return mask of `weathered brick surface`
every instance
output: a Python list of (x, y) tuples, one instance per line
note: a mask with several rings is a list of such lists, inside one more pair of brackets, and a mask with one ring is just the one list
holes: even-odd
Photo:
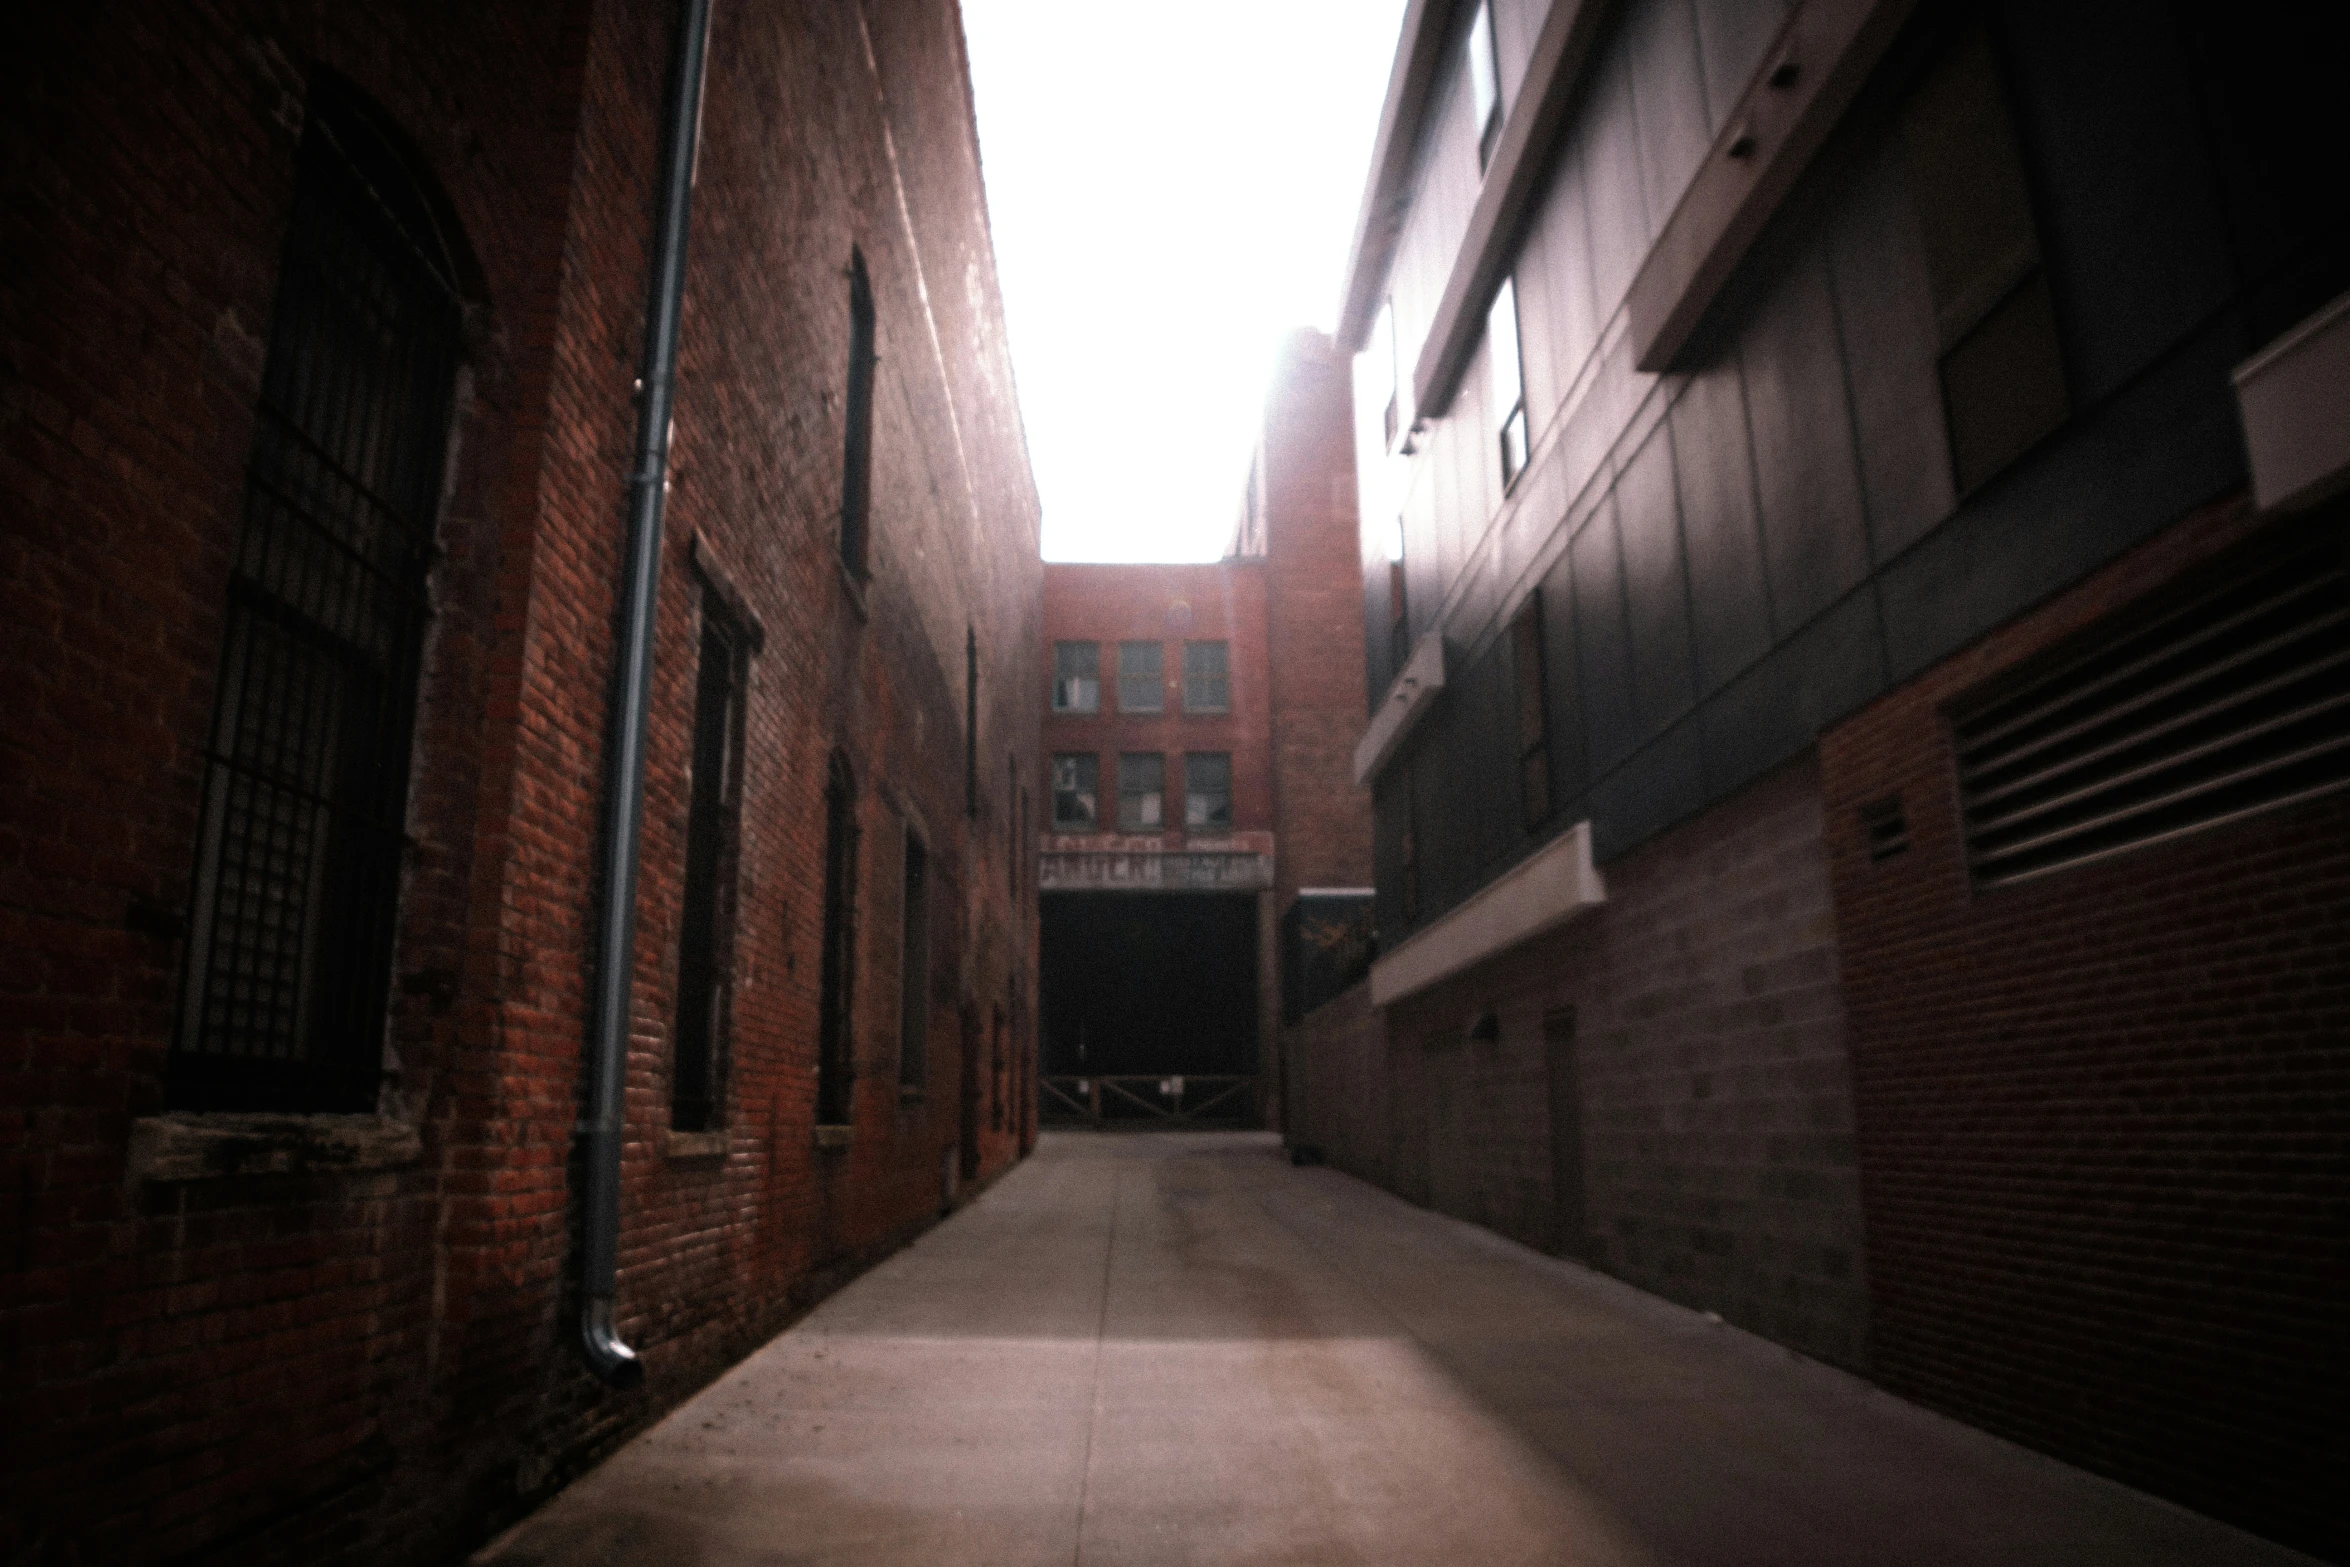
[[(217, 8), (54, 9), (7, 24), (5, 261), (0, 276), (0, 683), (12, 694), (0, 741), (0, 1380), (13, 1415), (0, 1459), (0, 1554), (50, 1562), (443, 1560), (649, 1419), (939, 1208), (942, 1159), (975, 1127), (983, 1179), (1015, 1159), (1033, 1128), (997, 1104), (1016, 1093), (1034, 1012), (1034, 879), (1017, 874), (1018, 781), (1038, 779), (1036, 516), (1005, 356), (954, 5), (937, 1), (826, 8), (717, 8), (692, 237), (648, 774), (619, 1294), (623, 1335), (648, 1357), (648, 1390), (617, 1397), (589, 1381), (571, 1349), (579, 1102), (618, 558), (670, 6), (629, 0), (470, 8), (391, 0), (318, 11), (254, 0)], [(322, 66), (349, 78), (406, 132), (460, 232), (471, 313), (420, 706), (383, 1109), (421, 1130), (421, 1158), (390, 1170), (149, 1182), (125, 1178), (132, 1122), (162, 1105), (224, 594), (308, 76)], [(750, 673), (731, 1081), (723, 1156), (672, 1160), (664, 1151), (697, 620), (696, 536), (767, 633)], [(839, 747), (857, 772), (863, 829), (855, 1141), (820, 1154), (811, 1126), (825, 767)], [(856, 604), (835, 563), (850, 244), (868, 258), (880, 317), (872, 577)], [(910, 1101), (897, 1091), (896, 882), (904, 821), (921, 823), (937, 867), (929, 1085)], [(1008, 1015), (1014, 1069), (963, 1072), (961, 1012)], [(964, 813), (965, 631), (980, 647), (978, 805)]]
[[(2330, 1554), (2350, 1549), (2340, 1481), (2346, 1361), (2342, 1283), (2350, 1274), (2350, 804), (2338, 795), (2004, 887), (1973, 891), (1965, 867), (1944, 705), (2257, 531), (2246, 506), (2229, 502), (2198, 514), (1829, 731), (1820, 742), (1844, 973), (1852, 1020), (1861, 1172), (1869, 1226), (1876, 1376), (1903, 1394), (2129, 1482)], [(1898, 793), (1910, 827), (1908, 852), (1871, 864), (1858, 810)]]
[[(1846, 1041), (1816, 773), (1808, 756), (1604, 868), (1608, 897), (1602, 909), (1391, 1007), (1383, 1020), (1358, 988), (1292, 1030), (1293, 1138), (1321, 1146), (1332, 1162), (1421, 1202), (1539, 1246), (1581, 1250), (1598, 1266), (1666, 1297), (1725, 1317), (1824, 1360), (1865, 1368), (1870, 1356)], [(1543, 1019), (1572, 1008), (1586, 1244), (1562, 1234), (1554, 1180), (1553, 1092)], [(1493, 1011), (1499, 1037), (1471, 1039), (1470, 1024)]]

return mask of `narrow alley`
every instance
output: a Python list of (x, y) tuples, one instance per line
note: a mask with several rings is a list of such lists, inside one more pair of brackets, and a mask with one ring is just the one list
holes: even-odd
[(1034, 1157), (955, 1218), (843, 1290), (474, 1559), (485, 1567), (627, 1563), (1562, 1563), (1686, 1567), (1708, 1564), (2222, 1564), (2302, 1561), (2298, 1554), (1928, 1413), (1721, 1323), (1403, 1202), (1329, 1169), (1291, 1169), (1268, 1133), (1046, 1136)]

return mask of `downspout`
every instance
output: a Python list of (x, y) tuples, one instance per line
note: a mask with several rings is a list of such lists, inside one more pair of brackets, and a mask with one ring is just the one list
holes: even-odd
[(621, 650), (606, 781), (610, 815), (603, 872), (585, 1160), (580, 1343), (591, 1368), (605, 1383), (623, 1390), (641, 1385), (645, 1373), (637, 1353), (618, 1338), (614, 1325), (621, 1172), (625, 1127), (624, 1086), (634, 958), (634, 925), (647, 724), (667, 461), (690, 203), (698, 136), (710, 0), (683, 0), (673, 52), (648, 303), (636, 449), (631, 471)]

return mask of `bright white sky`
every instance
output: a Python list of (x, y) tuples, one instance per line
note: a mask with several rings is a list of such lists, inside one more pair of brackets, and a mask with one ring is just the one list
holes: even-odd
[(1043, 505), (1043, 555), (1051, 560), (1211, 560), (1221, 555), (1237, 513), (1274, 352), (1284, 332), (1303, 324), (1330, 330), (1405, 0), (963, 0), (988, 198), (1027, 437)]

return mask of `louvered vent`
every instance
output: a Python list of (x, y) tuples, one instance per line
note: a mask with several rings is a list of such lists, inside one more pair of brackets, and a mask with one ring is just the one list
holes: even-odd
[(2240, 576), (2126, 627), (2006, 690), (1952, 713), (1971, 870), (1978, 885), (2010, 881), (2350, 786), (2350, 576), (2338, 531), (2323, 546)]

